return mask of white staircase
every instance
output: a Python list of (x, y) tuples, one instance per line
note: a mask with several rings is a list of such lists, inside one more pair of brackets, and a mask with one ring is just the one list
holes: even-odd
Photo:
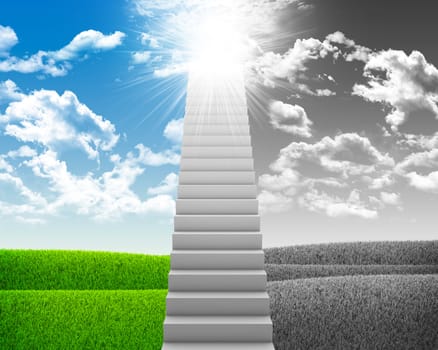
[(272, 323), (270, 318), (269, 299), (266, 289), (267, 278), (264, 269), (264, 261), (252, 153), (243, 80), (239, 80), (231, 93), (219, 83), (200, 88), (198, 84), (189, 84), (182, 150), (178, 195), (174, 225), (173, 243), (164, 328), (164, 339), (163, 350), (201, 349), (206, 350), (273, 350), (272, 337)]

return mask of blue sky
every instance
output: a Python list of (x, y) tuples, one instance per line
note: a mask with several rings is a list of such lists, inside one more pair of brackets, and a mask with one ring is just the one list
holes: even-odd
[[(189, 24), (216, 2), (135, 0), (93, 1), (16, 1), (0, 3), (0, 248), (53, 248), (129, 251), (165, 254), (170, 251), (182, 121), (187, 80), (186, 63), (191, 54), (190, 39), (196, 37), (199, 28)], [(378, 2), (360, 2), (354, 6), (345, 0), (224, 1), (225, 5), (238, 3), (253, 50), (247, 65), (248, 97), (265, 246), (315, 242), (399, 239), (435, 239), (438, 180), (438, 52), (434, 35), (437, 29), (430, 17), (432, 10), (426, 1), (414, 7), (408, 2), (387, 1), (374, 12)]]

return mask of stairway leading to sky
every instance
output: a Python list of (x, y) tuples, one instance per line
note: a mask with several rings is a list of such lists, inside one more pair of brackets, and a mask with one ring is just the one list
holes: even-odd
[(213, 74), (207, 75), (191, 73), (189, 77), (177, 203), (174, 225), (173, 243), (164, 328), (164, 350), (197, 349), (273, 350), (269, 300), (266, 290), (267, 277), (265, 271), (255, 177), (244, 82), (240, 71), (229, 75)]

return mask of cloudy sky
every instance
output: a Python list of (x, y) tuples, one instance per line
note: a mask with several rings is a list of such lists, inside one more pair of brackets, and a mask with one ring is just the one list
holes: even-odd
[[(219, 10), (216, 1), (184, 0), (116, 0), (103, 3), (99, 1), (33, 1), (18, 0), (0, 3), (0, 248), (52, 248), (106, 250), (168, 254), (170, 250), (187, 79), (187, 64), (193, 55), (193, 42), (199, 42), (199, 21), (205, 13), (232, 11), (234, 22), (252, 45), (246, 64), (246, 84), (265, 246), (273, 246), (332, 241), (437, 239), (438, 169), (438, 61), (436, 12), (432, 1), (271, 0), (225, 1)], [(211, 40), (222, 53), (229, 48), (220, 40)], [(218, 20), (219, 33), (226, 32), (231, 27)]]

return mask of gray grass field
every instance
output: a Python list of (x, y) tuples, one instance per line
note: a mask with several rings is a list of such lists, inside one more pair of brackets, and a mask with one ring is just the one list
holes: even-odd
[(362, 349), (366, 350), (389, 349), (415, 349), (438, 350), (438, 241), (419, 241), (417, 242), (368, 242), (324, 244), (286, 247), (265, 249), (265, 267), (268, 277), (268, 291), (271, 303), (271, 313), (274, 329), (274, 343), (277, 350), (288, 350), (331, 349), (335, 350)]

